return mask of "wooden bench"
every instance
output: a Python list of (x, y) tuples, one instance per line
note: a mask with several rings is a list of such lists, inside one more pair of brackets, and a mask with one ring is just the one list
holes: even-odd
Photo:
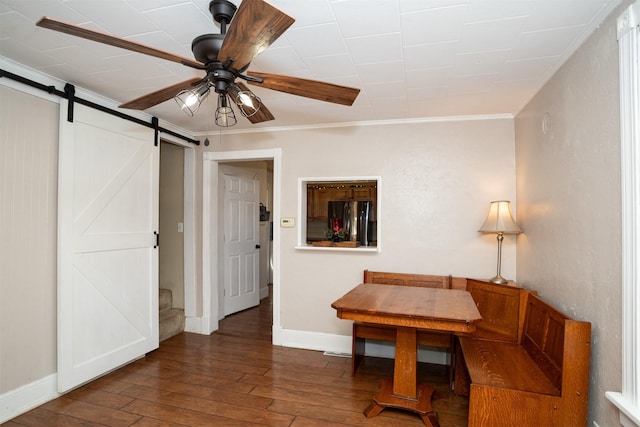
[[(364, 283), (371, 283), (392, 285), (415, 286), (449, 289), (466, 289), (466, 279), (444, 276), (370, 271), (364, 270)], [(396, 343), (396, 327), (369, 324), (355, 321), (352, 328), (352, 376), (354, 376), (364, 356), (366, 339)], [(454, 353), (454, 338), (452, 334), (448, 333), (423, 330), (418, 330), (417, 337), (417, 345), (448, 349), (452, 362)], [(451, 378), (454, 370), (449, 369)]]
[[(471, 336), (475, 338), (503, 342), (518, 343), (521, 336), (524, 322), (524, 316), (528, 295), (533, 292), (512, 284), (499, 284), (467, 278), (467, 289), (471, 294), (483, 319), (476, 326), (476, 330)], [(463, 366), (458, 366), (463, 358), (460, 346), (455, 345), (455, 360), (456, 364), (454, 384), (454, 393), (468, 396), (470, 383)]]
[[(518, 321), (514, 322), (515, 316), (496, 316), (501, 321), (496, 324), (494, 315), (482, 309), (482, 301), (476, 300), (483, 319), (483, 325), (473, 334), (458, 337), (459, 343), (456, 353), (455, 392), (469, 395), (469, 427), (554, 426), (563, 427), (586, 426), (587, 417), (591, 325), (587, 322), (572, 320), (543, 301), (532, 292), (524, 291), (519, 309)], [(486, 288), (486, 286), (470, 281), (470, 287)]]

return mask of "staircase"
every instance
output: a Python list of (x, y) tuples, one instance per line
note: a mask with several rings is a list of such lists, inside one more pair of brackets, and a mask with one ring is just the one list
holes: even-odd
[(184, 331), (185, 321), (184, 310), (172, 307), (172, 291), (168, 289), (159, 288), (159, 341), (163, 341)]

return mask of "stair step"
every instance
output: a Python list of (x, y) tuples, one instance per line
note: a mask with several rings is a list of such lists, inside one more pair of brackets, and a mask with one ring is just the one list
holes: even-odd
[(185, 321), (184, 310), (180, 309), (167, 309), (169, 310), (164, 310), (159, 313), (159, 341), (163, 341), (184, 331)]
[(160, 288), (159, 291), (159, 309), (161, 312), (172, 308), (172, 291), (169, 289), (164, 288)]

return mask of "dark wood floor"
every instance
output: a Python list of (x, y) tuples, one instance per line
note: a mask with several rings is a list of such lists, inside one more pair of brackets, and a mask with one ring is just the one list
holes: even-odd
[[(366, 419), (362, 413), (376, 393), (380, 379), (392, 375), (392, 360), (366, 358), (354, 379), (350, 376), (350, 358), (324, 355), (320, 352), (271, 346), (271, 299), (264, 299), (260, 306), (228, 317), (221, 322), (219, 331), (209, 336), (185, 333), (162, 342), (158, 350), (135, 362), (3, 424), (8, 427), (29, 426), (132, 426), (140, 427), (203, 426), (254, 426), (258, 425), (308, 427), (313, 426), (423, 426), (418, 415), (387, 409), (376, 418)], [(441, 395), (432, 402), (442, 427), (467, 427), (468, 399), (450, 394), (447, 385), (448, 376), (443, 366), (419, 364), (419, 381), (433, 384)]]

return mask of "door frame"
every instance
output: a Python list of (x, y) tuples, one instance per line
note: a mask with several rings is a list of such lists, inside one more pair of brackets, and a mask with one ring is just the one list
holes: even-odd
[[(223, 230), (221, 226), (218, 211), (218, 203), (220, 199), (219, 184), (219, 171), (220, 163), (263, 160), (273, 160), (273, 204), (272, 209), (273, 221), (277, 221), (280, 216), (281, 198), (281, 148), (274, 149), (210, 152), (203, 152), (203, 194), (202, 207), (203, 211), (202, 238), (202, 278), (203, 306), (202, 327), (203, 333), (210, 334), (218, 329), (218, 323), (221, 316), (219, 309), (220, 268), (217, 261), (221, 255), (220, 248)], [(280, 229), (276, 224), (273, 228), (273, 310), (272, 343), (279, 346), (282, 342), (282, 332), (280, 313)]]

